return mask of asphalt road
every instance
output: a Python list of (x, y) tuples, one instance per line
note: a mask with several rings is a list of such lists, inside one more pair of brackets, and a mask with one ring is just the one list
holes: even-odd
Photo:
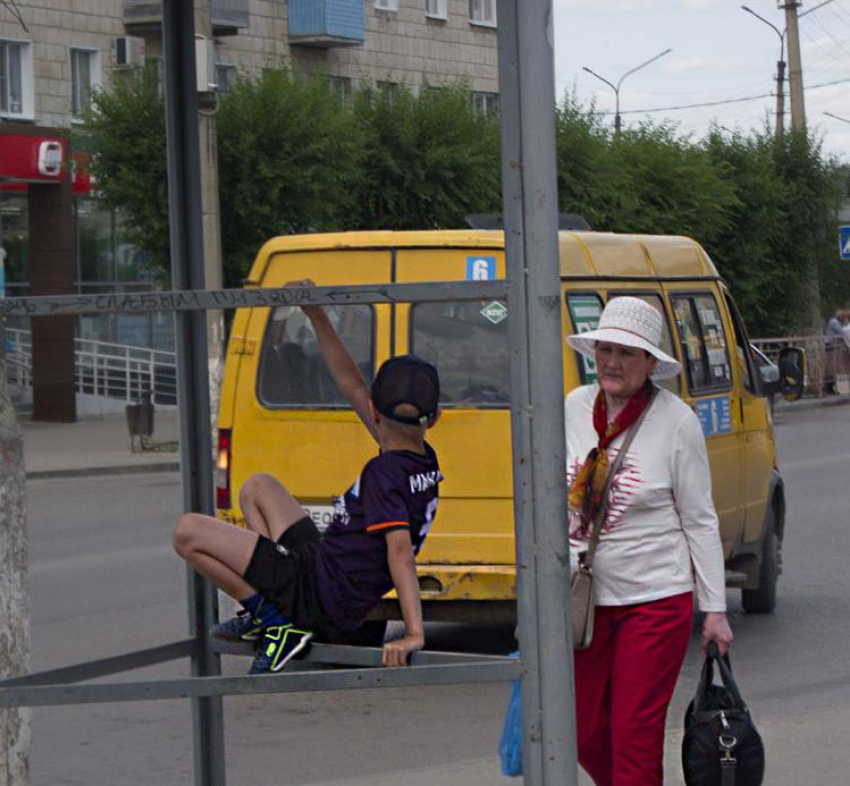
[[(778, 413), (778, 437), (789, 506), (779, 604), (774, 616), (748, 616), (741, 611), (739, 593), (729, 592), (730, 611), (736, 635), (733, 658), (736, 675), (764, 736), (768, 754), (768, 785), (831, 786), (848, 782), (850, 759), (850, 674), (847, 598), (850, 594), (850, 516), (847, 509), (850, 426), (850, 407)], [(40, 670), (167, 643), (185, 636), (185, 571), (170, 549), (170, 531), (182, 503), (178, 476), (172, 473), (65, 480), (41, 480), (28, 483), (34, 669)], [(499, 776), (495, 749), (508, 692), (506, 684), (225, 698), (228, 783), (249, 786), (359, 786), (489, 785), (509, 782)], [(191, 707), (186, 701), (148, 702), (33, 709), (32, 786), (173, 786), (192, 783)], [(505, 629), (441, 626), (429, 629), (429, 643), (443, 648), (508, 652), (513, 642)], [(677, 757), (681, 719), (700, 666), (694, 639), (671, 710), (668, 737), (667, 783), (680, 784)], [(126, 675), (126, 679), (185, 676), (186, 665), (180, 662)], [(227, 674), (238, 674), (248, 666), (244, 659), (230, 658), (225, 665)]]

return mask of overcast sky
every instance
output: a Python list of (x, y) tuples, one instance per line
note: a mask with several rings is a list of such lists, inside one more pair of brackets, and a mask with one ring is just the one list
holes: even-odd
[[(583, 70), (585, 65), (615, 84), (624, 73), (668, 48), (673, 52), (624, 79), (620, 91), (620, 105), (624, 126), (650, 116), (655, 121), (674, 120), (682, 133), (704, 134), (712, 120), (731, 131), (762, 127), (767, 119), (773, 128), (775, 117), (775, 72), (780, 49), (780, 36), (766, 24), (740, 9), (741, 3), (730, 0), (554, 0), (556, 89), (560, 101), (565, 91), (574, 89), (585, 104), (595, 98), (598, 109), (614, 111), (615, 91)], [(850, 125), (823, 115), (825, 110), (850, 120), (850, 0), (835, 0), (803, 16), (799, 20), (807, 124), (823, 134), (825, 150), (850, 162)], [(785, 12), (777, 8), (776, 0), (752, 0), (743, 2), (783, 32)], [(765, 94), (769, 97), (704, 107), (636, 114), (630, 111), (741, 99)], [(799, 12), (815, 8), (821, 0), (805, 0)], [(789, 103), (786, 84), (786, 127), (790, 126)], [(817, 87), (841, 79), (841, 84)]]

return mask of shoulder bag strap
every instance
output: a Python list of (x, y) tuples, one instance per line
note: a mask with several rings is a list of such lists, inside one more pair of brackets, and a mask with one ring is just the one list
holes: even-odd
[(593, 561), (602, 525), (608, 505), (609, 494), (611, 485), (639, 428), (652, 405), (658, 391), (658, 387), (653, 387), (649, 401), (641, 414), (628, 431), (615, 459), (608, 472), (602, 494), (602, 500), (595, 517), (587, 550), (582, 563), (587, 569), (592, 568)]

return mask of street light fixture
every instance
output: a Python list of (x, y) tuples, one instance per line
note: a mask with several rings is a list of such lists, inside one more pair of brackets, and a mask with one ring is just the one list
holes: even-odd
[(786, 64), (784, 60), (784, 42), (786, 30), (781, 31), (772, 23), (745, 5), (741, 5), (742, 10), (752, 15), (770, 27), (776, 32), (780, 39), (780, 55), (777, 62), (776, 91), (777, 100), (776, 105), (776, 114), (775, 133), (776, 137), (780, 137), (784, 130), (784, 75)]
[(836, 115), (828, 111), (824, 111), (824, 114), (834, 119), (850, 124), (850, 120), (847, 119)]
[(673, 49), (669, 48), (623, 74), (615, 85), (586, 66), (582, 66), (583, 70), (589, 73), (611, 87), (614, 91), (616, 100), (615, 115), (615, 134), (619, 134), (621, 129), (620, 100), (620, 88), (625, 78), (670, 53)]

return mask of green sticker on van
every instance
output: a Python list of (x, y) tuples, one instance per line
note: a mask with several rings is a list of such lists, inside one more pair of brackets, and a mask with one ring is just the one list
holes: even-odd
[(494, 324), (498, 324), (507, 318), (508, 312), (506, 306), (496, 300), (483, 308), (480, 312), (484, 317)]

